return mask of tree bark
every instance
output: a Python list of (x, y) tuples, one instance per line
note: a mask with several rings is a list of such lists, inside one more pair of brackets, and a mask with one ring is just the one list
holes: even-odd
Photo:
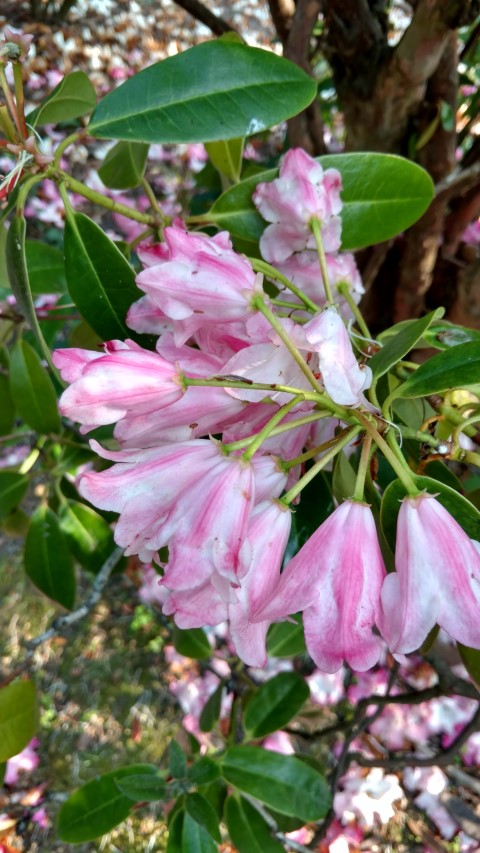
[[(284, 56), (294, 62), (306, 71), (310, 76), (314, 76), (310, 61), (310, 46), (313, 29), (317, 21), (320, 12), (322, 0), (298, 0), (295, 14), (292, 20), (284, 51)], [(323, 135), (323, 123), (321, 115), (319, 102), (316, 98), (306, 110), (288, 121), (288, 136), (290, 144), (294, 147), (301, 147), (311, 154), (317, 155), (327, 153)]]
[(220, 36), (229, 32), (236, 32), (235, 27), (209, 10), (200, 0), (174, 0), (174, 2), (186, 11), (201, 23), (208, 27), (215, 35)]

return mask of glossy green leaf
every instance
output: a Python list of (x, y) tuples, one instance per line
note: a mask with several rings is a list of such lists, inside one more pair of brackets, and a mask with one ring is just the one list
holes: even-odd
[(425, 333), (424, 338), (429, 345), (438, 349), (444, 350), (471, 341), (477, 341), (480, 345), (480, 331), (451, 323), (445, 320), (438, 322), (433, 322)]
[(106, 155), (98, 171), (99, 176), (105, 186), (114, 189), (128, 189), (137, 187), (141, 182), (145, 169), (149, 148), (147, 144), (132, 142), (118, 142)]
[(187, 794), (185, 801), (185, 807), (186, 811), (190, 816), (199, 826), (203, 827), (214, 840), (220, 843), (221, 839), (218, 818), (212, 806), (207, 799), (197, 792)]
[[(411, 161), (393, 155), (374, 153), (351, 153), (320, 156), (318, 160), (325, 168), (336, 167), (342, 175), (343, 190), (341, 195), (343, 203), (342, 218), (342, 250), (357, 249), (387, 240), (409, 227), (425, 212), (433, 197), (433, 184), (427, 172)], [(271, 180), (278, 176), (278, 170), (270, 170), (243, 181), (225, 192), (214, 204), (204, 218), (230, 231), (233, 236), (254, 242), (258, 241), (267, 223), (261, 218), (252, 202), (252, 195), (257, 183)]]
[(12, 471), (0, 470), (0, 519), (6, 517), (11, 511), (17, 507), (22, 500), (27, 490), (29, 481), (27, 477), (17, 472)]
[(205, 732), (211, 732), (218, 720), (220, 715), (221, 705), (224, 687), (224, 681), (221, 681), (218, 686), (213, 692), (205, 704), (200, 715), (199, 722), (200, 731)]
[(60, 526), (66, 538), (73, 556), (83, 567), (94, 573), (98, 572), (115, 547), (112, 530), (104, 519), (97, 512), (87, 505), (70, 500), (62, 503), (59, 512)]
[(410, 322), (401, 328), (398, 332), (388, 339), (384, 346), (368, 361), (375, 381), (408, 354), (422, 337), (430, 325), (432, 323), (440, 318), (444, 312), (444, 308), (439, 308), (424, 317)]
[(207, 785), (219, 778), (220, 773), (218, 765), (216, 762), (206, 756), (202, 756), (188, 769), (188, 778), (192, 783), (200, 786)]
[(120, 339), (133, 336), (124, 323), (129, 306), (143, 295), (136, 286), (134, 271), (121, 252), (97, 224), (83, 214), (76, 213), (67, 217), (64, 240), (66, 277), (69, 292), (79, 311), (94, 331), (101, 336), (103, 340)]
[[(433, 495), (438, 500), (470, 537), (476, 540), (480, 540), (480, 512), (464, 497), (454, 489), (443, 483), (428, 477), (414, 475), (413, 479), (420, 490), (424, 490)], [(386, 539), (393, 552), (395, 549), (397, 519), (401, 501), (406, 495), (406, 491), (400, 480), (394, 480), (387, 488), (383, 494), (381, 509), (381, 525)]]
[(55, 293), (62, 293), (66, 287), (63, 254), (54, 247), (38, 240), (26, 240), (25, 244), (26, 260), (31, 289), (34, 294)]
[(61, 424), (57, 406), (57, 398), (53, 385), (36, 352), (25, 340), (19, 340), (12, 350), (10, 364), (10, 387), (16, 410), (26, 423), (40, 434), (47, 434), (51, 432), (58, 432)]
[(29, 279), (25, 247), (26, 223), (24, 216), (20, 215), (17, 211), (10, 221), (6, 243), (6, 258), (8, 274), (11, 287), (17, 303), (18, 309), (29, 325), (47, 362), (54, 371), (50, 351), (46, 344), (36, 316)]
[(183, 630), (175, 627), (173, 632), (172, 639), (175, 649), (181, 654), (194, 659), (202, 659), (210, 656), (212, 652), (212, 648), (207, 637), (204, 630), (200, 628), (187, 629)]
[(191, 817), (189, 813), (185, 813), (183, 821), (182, 832), (182, 846), (174, 853), (218, 853), (218, 847), (205, 829)]
[(73, 71), (65, 76), (39, 106), (27, 115), (28, 124), (35, 126), (67, 122), (91, 112), (96, 103), (96, 93), (88, 75), (82, 71)]
[(140, 773), (125, 776), (116, 780), (116, 785), (120, 792), (130, 799), (136, 802), (154, 802), (165, 799), (172, 795), (167, 793), (167, 788), (165, 778), (159, 775), (155, 775), (151, 773)]
[(1, 403), (0, 408), (0, 436), (4, 436), (11, 433), (15, 419), (15, 407), (11, 392), (9, 380), (8, 376), (0, 371), (0, 399)]
[(182, 835), (185, 812), (183, 809), (178, 809), (169, 820), (168, 830), (169, 828), (167, 847), (166, 853), (183, 853), (182, 840)]
[(207, 143), (205, 147), (212, 163), (218, 171), (229, 179), (235, 182), (239, 182), (241, 173), (244, 139), (242, 138)]
[(395, 390), (395, 396), (404, 397), (419, 397), (444, 392), (458, 387), (462, 388), (480, 383), (480, 347), (478, 341), (470, 341), (439, 353), (421, 365), (409, 379)]
[(245, 728), (249, 737), (254, 738), (260, 738), (283, 727), (295, 716), (308, 698), (310, 693), (308, 685), (301, 676), (293, 672), (283, 672), (264, 682), (255, 693), (247, 706), (244, 719)]
[(148, 67), (128, 80), (100, 101), (90, 121), (89, 131), (93, 136), (145, 142), (174, 143), (231, 139), (257, 133), (299, 112), (313, 100), (316, 92), (316, 83), (296, 65), (272, 53), (242, 44), (219, 40), (206, 42)]
[(225, 811), (225, 820), (231, 840), (237, 849), (239, 853), (284, 853), (284, 846), (272, 836), (272, 832), (263, 818), (250, 802), (239, 796), (229, 796), (226, 802)]
[(58, 817), (57, 827), (58, 835), (62, 841), (75, 844), (93, 840), (108, 832), (124, 820), (130, 812), (133, 806), (132, 799), (121, 792), (116, 784), (118, 780), (135, 775), (150, 774), (154, 775), (158, 772), (156, 766), (139, 764), (121, 768), (97, 777), (76, 790), (61, 807)]
[(288, 657), (300, 655), (306, 653), (306, 648), (301, 613), (293, 615), (294, 622), (286, 621), (273, 624), (270, 628), (267, 635), (267, 652), (269, 656), (280, 657)]
[(25, 543), (24, 564), (26, 573), (32, 582), (46, 595), (67, 609), (72, 609), (75, 599), (76, 586), (74, 568), (66, 540), (60, 528), (58, 519), (54, 512), (46, 505), (40, 505), (33, 514)]
[(462, 661), (470, 676), (480, 690), (480, 650), (471, 648), (457, 642), (457, 647)]
[(426, 476), (439, 481), (443, 483), (458, 492), (463, 493), (464, 490), (462, 482), (446, 464), (440, 460), (433, 460), (424, 466), (422, 473)]
[(171, 776), (176, 779), (184, 779), (187, 774), (187, 764), (186, 755), (179, 745), (175, 740), (171, 740), (168, 748), (169, 760), (169, 771)]
[(25, 748), (36, 732), (38, 724), (38, 716), (36, 694), (33, 682), (29, 680), (22, 680), (16, 679), (0, 689), (0, 763), (5, 761), (21, 752)]
[(235, 746), (227, 749), (221, 759), (221, 771), (226, 781), (271, 807), (285, 814), (297, 817), (305, 821), (317, 820), (325, 816), (330, 806), (330, 791), (323, 777), (315, 770), (292, 755), (283, 755), (252, 746)]

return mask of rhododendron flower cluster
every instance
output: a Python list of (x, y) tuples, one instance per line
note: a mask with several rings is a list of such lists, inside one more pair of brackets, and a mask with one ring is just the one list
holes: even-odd
[[(373, 513), (363, 495), (371, 442), (389, 451), (380, 433), (385, 429), (374, 394), (368, 398), (373, 376), (364, 353), (354, 349), (334, 285), (343, 279), (357, 295), (362, 290), (352, 257), (339, 254), (341, 231), (341, 179), (337, 170), (326, 170), (302, 151), (292, 150), (285, 156), (278, 180), (258, 185), (253, 200), (269, 223), (259, 244), (267, 264), (236, 253), (226, 231), (211, 237), (188, 231), (179, 219), (164, 229), (164, 242), (142, 244), (137, 252), (144, 266), (136, 281), (144, 295), (129, 309), (127, 324), (138, 333), (157, 334), (155, 352), (131, 340), (105, 342), (104, 351), (57, 350), (53, 360), (70, 386), (61, 397), (61, 414), (80, 423), (82, 432), (113, 423), (118, 449), (90, 442), (99, 456), (114, 463), (108, 470), (84, 472), (79, 481), (79, 493), (96, 507), (119, 513), (114, 539), (125, 551), (159, 567), (164, 611), (183, 629), (227, 622), (237, 655), (250, 666), (266, 666), (266, 634), (271, 623), (303, 610), (307, 649), (321, 671), (336, 672), (345, 661), (356, 670), (368, 670), (380, 660), (382, 635), (396, 655), (418, 649), (436, 623), (464, 644), (480, 648), (480, 554), (461, 528), (433, 495), (420, 493), (394, 455), (390, 461), (409, 491), (399, 510), (395, 572), (387, 577)], [(282, 569), (290, 533), (293, 509), (310, 479), (356, 438), (364, 443), (355, 488)], [(279, 285), (276, 296), (263, 280), (262, 272)]]

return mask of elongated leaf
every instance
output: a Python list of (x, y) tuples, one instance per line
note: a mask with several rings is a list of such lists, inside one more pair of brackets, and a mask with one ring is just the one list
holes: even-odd
[(480, 331), (451, 323), (447, 321), (433, 322), (424, 335), (425, 340), (429, 345), (437, 348), (443, 350), (471, 341), (477, 341), (480, 345)]
[(29, 680), (16, 680), (0, 689), (0, 763), (5, 761), (21, 752), (25, 748), (36, 732), (38, 720), (36, 693), (33, 682)]
[(187, 812), (193, 820), (207, 831), (211, 837), (220, 844), (221, 839), (218, 818), (212, 806), (205, 797), (198, 793), (189, 793), (185, 799), (185, 807)]
[(228, 796), (225, 807), (225, 819), (231, 840), (240, 853), (284, 853), (284, 846), (273, 837), (270, 829), (265, 821), (251, 803), (239, 796)]
[(333, 493), (336, 500), (340, 503), (352, 497), (355, 489), (356, 477), (355, 471), (350, 461), (345, 453), (342, 450), (335, 459), (332, 483)]
[(67, 122), (91, 112), (96, 103), (96, 94), (93, 86), (87, 74), (82, 71), (73, 71), (65, 76), (41, 104), (27, 115), (27, 121), (32, 126), (38, 126), (52, 123)]
[(187, 773), (187, 766), (186, 755), (176, 741), (172, 740), (169, 745), (169, 771), (171, 776), (176, 779), (182, 779), (186, 777)]
[[(326, 168), (335, 167), (342, 175), (343, 190), (341, 195), (343, 203), (342, 218), (342, 250), (357, 249), (389, 239), (413, 224), (425, 211), (433, 197), (433, 185), (430, 177), (422, 168), (408, 160), (392, 155), (372, 153), (347, 153), (316, 158)], [(225, 192), (214, 204), (205, 218), (230, 231), (234, 236), (254, 243), (258, 241), (267, 223), (261, 218), (252, 202), (252, 195), (257, 183), (271, 180), (278, 176), (278, 170), (270, 170), (243, 181)]]
[(247, 732), (250, 737), (259, 738), (279, 729), (288, 723), (298, 712), (309, 696), (309, 689), (304, 679), (295, 672), (285, 672), (278, 674), (261, 685), (250, 701), (247, 707), (244, 721)]
[(8, 435), (12, 430), (15, 419), (15, 407), (11, 392), (8, 376), (0, 372), (0, 398), (1, 402), (0, 411), (0, 436)]
[(47, 434), (51, 432), (58, 432), (60, 428), (60, 417), (58, 413), (56, 394), (53, 385), (36, 352), (25, 340), (19, 340), (12, 351), (10, 365), (10, 386), (16, 409), (25, 422), (40, 434)]
[(294, 756), (275, 753), (253, 746), (235, 746), (228, 749), (221, 758), (222, 775), (229, 783), (282, 813), (288, 815), (295, 816), (305, 821), (321, 819), (327, 812), (330, 805), (330, 793), (323, 777), (315, 770)]
[[(420, 490), (424, 490), (433, 495), (439, 501), (471, 538), (480, 541), (480, 512), (465, 498), (454, 489), (439, 481), (424, 476), (415, 476), (414, 480)], [(406, 491), (400, 480), (394, 480), (387, 488), (384, 493), (381, 508), (381, 525), (386, 539), (393, 551), (395, 550), (396, 534), (396, 524), (401, 501), (406, 495)]]
[(0, 470), (0, 519), (5, 517), (15, 508), (16, 508), (23, 498), (28, 488), (28, 478), (22, 475), (17, 472)]
[(306, 649), (301, 613), (294, 615), (295, 622), (281, 622), (273, 624), (270, 628), (267, 635), (267, 651), (269, 656), (284, 657), (288, 657), (300, 655), (306, 653)]
[(134, 775), (157, 774), (156, 766), (139, 764), (121, 768), (93, 779), (74, 792), (62, 806), (58, 816), (57, 831), (61, 840), (74, 844), (93, 840), (111, 830), (127, 817), (133, 805), (132, 799), (124, 795), (117, 786), (117, 780)]
[(389, 338), (385, 345), (370, 359), (369, 364), (375, 380), (387, 372), (393, 366), (406, 356), (424, 334), (430, 324), (439, 319), (444, 313), (444, 309), (440, 308), (417, 320), (415, 320), (405, 326), (395, 335)]
[(210, 656), (212, 652), (212, 648), (203, 629), (197, 628), (187, 629), (183, 630), (175, 627), (173, 632), (172, 639), (175, 649), (181, 654), (194, 659), (202, 659)]
[(169, 828), (167, 847), (166, 853), (183, 853), (182, 840), (183, 823), (185, 816), (185, 812), (182, 808), (175, 812), (169, 819), (168, 829)]
[(209, 784), (219, 778), (220, 773), (218, 765), (216, 762), (206, 756), (202, 756), (199, 760), (188, 769), (188, 778), (192, 783), (200, 786)]
[(240, 178), (244, 142), (244, 138), (240, 138), (207, 143), (205, 147), (212, 163), (219, 172), (231, 180), (238, 182)]
[(25, 247), (27, 267), (31, 289), (33, 294), (62, 293), (66, 288), (64, 262), (62, 253), (54, 247), (37, 240), (26, 240)]
[(202, 732), (210, 732), (216, 724), (219, 718), (224, 687), (225, 686), (223, 680), (222, 680), (210, 696), (203, 708), (199, 720), (199, 727)]
[(173, 143), (232, 139), (257, 133), (299, 112), (313, 100), (317, 89), (314, 81), (296, 65), (269, 52), (237, 43), (219, 40), (204, 43), (150, 66), (121, 85), (99, 103), (90, 121), (89, 131), (93, 136), (145, 142)]
[(116, 781), (117, 788), (128, 798), (137, 802), (153, 802), (165, 799), (167, 796), (167, 790), (165, 778), (145, 772), (138, 774), (134, 774), (119, 778)]
[(83, 567), (95, 573), (99, 571), (105, 561), (112, 552), (115, 546), (112, 531), (106, 521), (90, 507), (75, 501), (66, 501), (60, 508), (59, 515), (61, 528), (66, 538), (73, 556)]
[(64, 240), (66, 273), (68, 289), (73, 300), (84, 318), (89, 324), (104, 340), (121, 339), (133, 336), (125, 324), (125, 316), (130, 305), (142, 295), (136, 286), (134, 272), (124, 256), (96, 223), (83, 214), (77, 213), (67, 217)]
[(114, 189), (127, 189), (137, 187), (140, 183), (144, 174), (149, 147), (145, 144), (132, 142), (118, 142), (107, 154), (98, 171), (99, 176), (106, 187)]
[(480, 344), (476, 341), (470, 341), (441, 352), (422, 364), (414, 374), (404, 383), (395, 390), (395, 396), (404, 397), (419, 397), (444, 392), (458, 387), (462, 388), (480, 383)]
[(24, 216), (20, 215), (17, 210), (16, 215), (12, 217), (8, 231), (6, 245), (6, 257), (9, 280), (20, 312), (28, 323), (39, 345), (41, 350), (51, 369), (55, 373), (52, 363), (50, 351), (46, 344), (36, 316), (28, 274), (25, 246), (26, 222)]
[(218, 847), (204, 828), (191, 817), (189, 813), (185, 813), (183, 821), (182, 832), (182, 846), (175, 851), (175, 853), (218, 853)]
[(74, 605), (76, 585), (73, 565), (67, 543), (60, 528), (59, 522), (53, 511), (48, 506), (42, 505), (34, 511), (26, 539), (24, 561), (26, 573), (32, 582), (46, 595), (66, 608), (71, 609)]

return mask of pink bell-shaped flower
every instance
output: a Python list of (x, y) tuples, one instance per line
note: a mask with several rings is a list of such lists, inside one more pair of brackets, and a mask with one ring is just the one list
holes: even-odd
[(383, 585), (381, 595), (382, 612), (380, 629), (393, 653), (409, 653), (420, 647), (433, 627), (438, 624), (454, 639), (467, 646), (480, 648), (480, 555), (475, 545), (456, 521), (434, 496), (425, 493), (414, 497), (406, 497), (402, 502), (398, 516), (395, 561), (397, 571), (387, 576)]
[(306, 647), (319, 669), (325, 672), (336, 672), (346, 660), (353, 669), (364, 671), (377, 664), (381, 651), (381, 639), (372, 630), (378, 623), (381, 587), (386, 573), (378, 541), (373, 515), (368, 505), (348, 499), (337, 508), (309, 539), (286, 567), (269, 602), (264, 604), (252, 615), (255, 620), (277, 620), (303, 609)]

